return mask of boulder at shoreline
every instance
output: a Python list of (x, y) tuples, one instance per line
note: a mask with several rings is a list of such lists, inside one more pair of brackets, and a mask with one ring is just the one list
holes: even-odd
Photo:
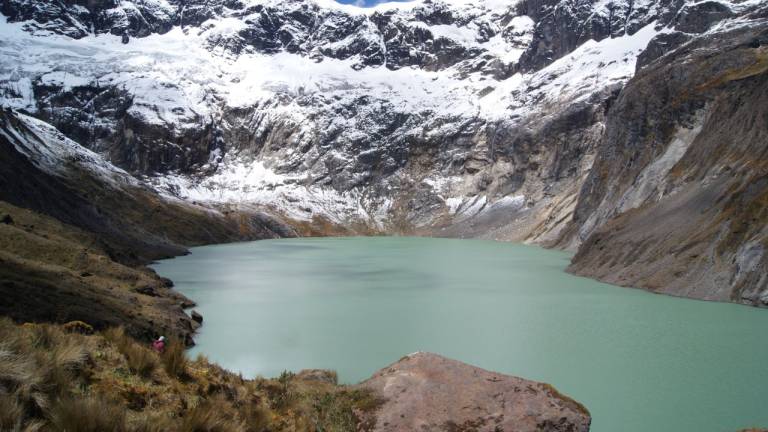
[(373, 390), (383, 401), (379, 409), (369, 414), (374, 431), (382, 432), (407, 431), (466, 431), (563, 432), (588, 432), (592, 417), (583, 405), (563, 395), (550, 385), (489, 371), (435, 354), (419, 352), (407, 356), (395, 363), (380, 370), (358, 386)]

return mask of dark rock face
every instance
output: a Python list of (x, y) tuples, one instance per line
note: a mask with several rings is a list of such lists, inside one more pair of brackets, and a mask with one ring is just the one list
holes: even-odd
[[(241, 1), (212, 1), (124, 2), (120, 3), (87, 1), (51, 4), (14, 0), (4, 3), (2, 11), (12, 22), (30, 20), (29, 26), (41, 25), (48, 31), (81, 38), (90, 32), (120, 34), (126, 32), (135, 37), (167, 32), (174, 24), (199, 33), (206, 20), (226, 16), (242, 20), (244, 27), (231, 35), (213, 34), (207, 44), (235, 54), (254, 52), (270, 54), (286, 52), (315, 59), (355, 59), (354, 68), (387, 66), (391, 70), (414, 67), (436, 72), (453, 66), (466, 75), (477, 71), (497, 79), (505, 79), (518, 70), (530, 71), (542, 68), (592, 37), (597, 40), (629, 34), (656, 19), (663, 21), (681, 5), (662, 0), (641, 7), (625, 0), (605, 6), (596, 2), (529, 1), (502, 13), (491, 13), (480, 7), (457, 9), (441, 2), (427, 2), (408, 12), (388, 11), (356, 16), (339, 10), (326, 10), (309, 1), (300, 0), (251, 6)], [(215, 151), (223, 159), (232, 148), (256, 155), (272, 142), (300, 139), (302, 125), (283, 122), (259, 109), (226, 110), (221, 116), (209, 117), (178, 108), (185, 124), (157, 124), (136, 113), (134, 96), (123, 87), (102, 82), (68, 88), (36, 81), (32, 84), (38, 108), (37, 116), (56, 126), (71, 138), (96, 151), (107, 154), (112, 162), (134, 173), (151, 175), (170, 172), (207, 175), (217, 168), (210, 155)], [(410, 154), (419, 154), (430, 141), (467, 142), (467, 138), (444, 137), (425, 142), (421, 136), (402, 136), (402, 131), (450, 119), (433, 120), (431, 112), (400, 112), (390, 103), (358, 122), (369, 138), (350, 143), (340, 135), (340, 127), (334, 125), (336, 115), (356, 119), (363, 110), (380, 102), (362, 97), (320, 114), (317, 129), (323, 131), (310, 145), (325, 153), (331, 149), (350, 155), (362, 153), (356, 164), (339, 167), (340, 160), (329, 158), (312, 164), (326, 167), (316, 181), (326, 182), (339, 191), (380, 183), (372, 173), (387, 176), (406, 166)], [(535, 23), (533, 41), (519, 45), (526, 50), (517, 64), (509, 64), (480, 48), (467, 47), (434, 32), (430, 26), (453, 26), (458, 29), (475, 28), (477, 42), (485, 42), (500, 34), (509, 42), (524, 38), (519, 28), (506, 25), (519, 14), (529, 15)], [(482, 129), (483, 125), (476, 121), (456, 125), (465, 136), (477, 135), (472, 128)], [(508, 145), (495, 137), (507, 133), (488, 124), (486, 140)], [(657, 43), (658, 49), (649, 51), (647, 62), (672, 45), (667, 40)], [(298, 101), (302, 105), (316, 105), (320, 109), (329, 102), (315, 98)], [(691, 18), (705, 12), (687, 11)], [(264, 131), (257, 137), (251, 131)]]
[(29, 21), (29, 30), (42, 30), (81, 39), (92, 32), (143, 37), (153, 33), (167, 33), (175, 24), (184, 27), (199, 27), (207, 20), (228, 15), (243, 20), (247, 27), (230, 37), (210, 40), (212, 46), (226, 46), (228, 50), (236, 54), (249, 50), (270, 54), (283, 51), (311, 56), (319, 61), (324, 57), (339, 59), (360, 58), (358, 67), (386, 65), (390, 70), (413, 65), (432, 70), (441, 69), (480, 54), (481, 50), (468, 50), (449, 39), (433, 35), (427, 27), (412, 26), (414, 20), (429, 25), (455, 25), (461, 28), (470, 24), (479, 26), (479, 41), (486, 41), (495, 35), (495, 29), (488, 17), (482, 16), (480, 10), (459, 14), (444, 3), (424, 3), (407, 15), (392, 12), (374, 13), (370, 15), (354, 15), (337, 10), (323, 10), (311, 1), (300, 0), (254, 5), (235, 0), (171, 0), (164, 2), (79, 0), (71, 3), (57, 2), (52, 3), (21, 0), (8, 0), (0, 9), (10, 22)]
[(713, 24), (730, 17), (734, 15), (730, 7), (725, 4), (714, 1), (706, 1), (684, 6), (680, 11), (676, 19), (676, 28), (680, 31), (687, 33), (702, 33), (708, 30)]
[(540, 432), (588, 432), (591, 421), (590, 414), (581, 404), (559, 393), (552, 386), (488, 371), (430, 353), (414, 353), (376, 373), (369, 379), (361, 383), (360, 387), (370, 389), (384, 399), (383, 405), (374, 413), (375, 423), (372, 430), (377, 432), (414, 430), (433, 431), (450, 431), (454, 430)]
[(657, 25), (661, 26), (667, 23), (681, 3), (667, 0), (637, 4), (633, 1), (617, 1), (605, 3), (594, 1), (528, 0), (520, 3), (518, 7), (521, 13), (531, 16), (536, 22), (533, 41), (522, 57), (520, 63), (521, 70), (527, 71), (540, 69), (574, 50), (578, 46), (591, 39), (598, 41), (610, 37), (619, 37), (626, 34), (633, 34), (646, 25), (654, 21), (659, 21)]
[(607, 128), (592, 170), (581, 193), (575, 219), (585, 239), (571, 266), (572, 271), (618, 284), (644, 287), (655, 291), (715, 300), (734, 301), (763, 306), (768, 305), (768, 291), (765, 269), (768, 264), (765, 246), (768, 235), (767, 168), (764, 163), (768, 150), (768, 52), (762, 44), (751, 43), (768, 39), (768, 27), (764, 24), (759, 26), (745, 26), (712, 36), (702, 36), (667, 56), (668, 61), (653, 63), (640, 71), (624, 90), (609, 114)]
[[(70, 5), (12, 0), (2, 6), (10, 22), (27, 21), (30, 30), (38, 29), (80, 38), (92, 32), (141, 37), (154, 33), (165, 33), (177, 22), (190, 31), (202, 31), (201, 25), (208, 19), (226, 16), (242, 20), (244, 27), (233, 34), (212, 36), (207, 42), (210, 48), (221, 47), (233, 55), (250, 52), (269, 54), (287, 52), (321, 61), (325, 58), (344, 60), (354, 59), (353, 69), (386, 66), (391, 71), (412, 66), (435, 72), (461, 63), (464, 73), (482, 71), (497, 78), (508, 77), (515, 67), (478, 48), (468, 48), (451, 39), (432, 33), (430, 25), (472, 26), (477, 32), (477, 42), (485, 42), (504, 29), (495, 25), (496, 20), (507, 21), (511, 15), (496, 16), (481, 8), (458, 11), (441, 2), (425, 3), (407, 13), (390, 11), (365, 15), (354, 15), (338, 10), (324, 10), (311, 1), (297, 0), (253, 6), (237, 1), (168, 1), (169, 7), (159, 7), (165, 2), (83, 2)], [(38, 109), (37, 116), (54, 125), (76, 141), (94, 150), (107, 154), (113, 163), (135, 173), (150, 174), (170, 172), (195, 173), (206, 169), (212, 151), (219, 150), (223, 157), (230, 146), (255, 154), (268, 141), (276, 140), (276, 135), (296, 135), (301, 125), (276, 123), (271, 116), (262, 120), (252, 109), (228, 111), (221, 117), (212, 118), (181, 110), (178, 114), (184, 117), (184, 125), (151, 122), (130, 108), (138, 106), (132, 94), (123, 87), (104, 81), (70, 87), (53, 85), (35, 80), (33, 89)], [(430, 113), (405, 114), (385, 106), (372, 118), (361, 119), (375, 128), (368, 143), (346, 143), (336, 139), (339, 127), (321, 128), (328, 131), (317, 139), (326, 147), (351, 146), (350, 151), (364, 151), (382, 139), (397, 141), (376, 156), (361, 159), (364, 165), (331, 180), (335, 188), (345, 191), (366, 181), (364, 173), (370, 168), (387, 174), (403, 166), (408, 144), (405, 138), (391, 137), (396, 131), (426, 120)], [(343, 106), (344, 116), (351, 117), (379, 101), (362, 97)], [(268, 128), (262, 136), (238, 139), (262, 127)], [(328, 105), (324, 100), (301, 100), (299, 104)], [(508, 34), (507, 39), (516, 39), (521, 34)], [(238, 125), (234, 130), (221, 123)], [(333, 124), (333, 117), (321, 121)]]
[(40, 107), (38, 117), (55, 126), (72, 139), (94, 150), (106, 153), (112, 162), (133, 172), (150, 173), (178, 170), (184, 172), (197, 169), (208, 161), (210, 152), (221, 146), (221, 133), (216, 123), (190, 112), (187, 121), (200, 126), (191, 128), (175, 129), (149, 122), (142, 116), (129, 110), (134, 104), (133, 96), (125, 88), (112, 85), (83, 85), (68, 89), (36, 82), (32, 85)]
[(638, 70), (671, 51), (677, 48), (684, 43), (690, 40), (691, 36), (682, 32), (673, 32), (671, 33), (662, 33), (652, 39), (645, 50), (638, 56), (636, 67)]
[(0, 7), (0, 12), (7, 16), (11, 22), (22, 21), (34, 21), (29, 24), (30, 30), (47, 31), (62, 34), (75, 38), (81, 38), (92, 32), (120, 35), (126, 32), (135, 36), (145, 36), (150, 34), (167, 32), (174, 24), (176, 8), (159, 2), (120, 2), (113, 0), (100, 1), (96, 0), (78, 0), (47, 2), (32, 2), (24, 0), (7, 0)]
[(198, 312), (194, 310), (193, 310), (190, 315), (192, 320), (198, 323), (202, 324), (203, 320), (203, 316)]

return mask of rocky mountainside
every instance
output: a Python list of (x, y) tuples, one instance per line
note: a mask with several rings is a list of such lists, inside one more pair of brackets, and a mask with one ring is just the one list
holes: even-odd
[(84, 320), (99, 329), (123, 324), (136, 337), (151, 338), (158, 332), (177, 336), (191, 345), (191, 336), (198, 325), (182, 310), (194, 303), (169, 288), (173, 285), (142, 265), (151, 260), (185, 253), (185, 246), (235, 240), (296, 236), (293, 229), (255, 209), (227, 212), (160, 196), (128, 173), (72, 141), (50, 125), (28, 116), (4, 110), (0, 114), (0, 276), (0, 314), (22, 321), (42, 321), (67, 322), (73, 320)]
[[(768, 29), (768, 5), (759, 0), (534, 0), (512, 1), (424, 0), (359, 8), (324, 0), (72, 0), (64, 2), (9, 0), (0, 5), (0, 103), (51, 124), (69, 138), (102, 156), (163, 196), (209, 206), (259, 206), (275, 216), (314, 225), (363, 226), (375, 231), (515, 240), (578, 250), (571, 270), (613, 282), (695, 297), (767, 305), (765, 272), (766, 204), (760, 180), (765, 177), (765, 92), (765, 36)], [(680, 239), (695, 240), (683, 249)]]
[(143, 263), (155, 259), (182, 254), (188, 246), (247, 238), (251, 239), (296, 236), (292, 229), (267, 215), (256, 211), (232, 213), (161, 196), (128, 173), (67, 138), (64, 134), (40, 120), (10, 111), (0, 112), (0, 141), (3, 157), (0, 161), (0, 200), (51, 216), (60, 221), (98, 235), (110, 249), (115, 260), (128, 264)]
[(613, 108), (591, 172), (582, 189), (574, 225), (579, 228), (579, 237), (585, 239), (572, 265), (573, 271), (623, 285), (646, 287), (656, 291), (714, 300), (728, 300), (760, 305), (768, 304), (768, 132), (768, 26), (728, 26), (719, 34), (697, 39), (643, 67), (623, 91)]

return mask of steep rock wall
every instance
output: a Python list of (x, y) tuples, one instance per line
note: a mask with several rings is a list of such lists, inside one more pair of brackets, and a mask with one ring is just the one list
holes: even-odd
[(583, 242), (570, 267), (571, 271), (617, 284), (647, 288), (659, 292), (713, 300), (732, 301), (765, 306), (768, 299), (767, 261), (768, 221), (768, 176), (768, 26), (749, 23), (718, 34), (698, 38), (641, 69), (624, 90), (609, 114), (606, 132), (592, 170), (581, 192), (574, 219)]

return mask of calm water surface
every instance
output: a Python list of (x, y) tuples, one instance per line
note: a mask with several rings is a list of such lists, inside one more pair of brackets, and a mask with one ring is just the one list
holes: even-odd
[(194, 351), (248, 376), (275, 376), (285, 369), (328, 368), (337, 370), (343, 382), (357, 382), (404, 355), (416, 351), (431, 351), (496, 371), (554, 384), (558, 389), (584, 403), (593, 414), (593, 432), (726, 432), (749, 426), (768, 426), (768, 311), (741, 306), (680, 299), (607, 285), (564, 273), (570, 254), (527, 246), (484, 241), (411, 238), (326, 238), (264, 241), (194, 248), (191, 255), (156, 264), (157, 272), (175, 281), (177, 289), (197, 302), (205, 320)]

